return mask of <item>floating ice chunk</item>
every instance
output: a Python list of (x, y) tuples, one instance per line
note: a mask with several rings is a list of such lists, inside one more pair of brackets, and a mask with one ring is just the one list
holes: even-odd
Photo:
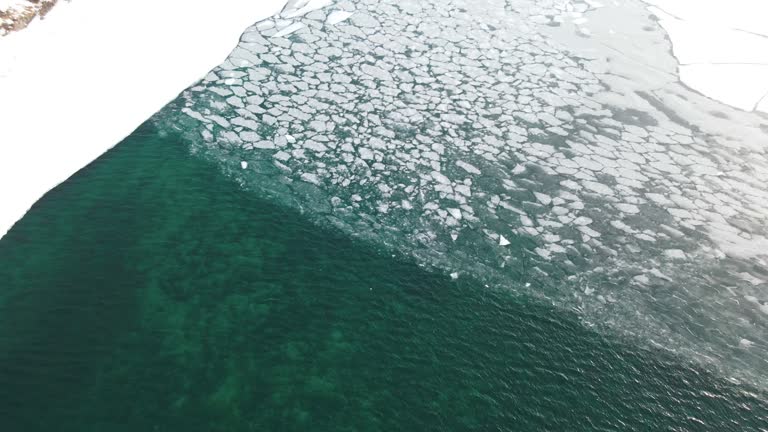
[(458, 233), (454, 232), (453, 232), (450, 234), (452, 241), (456, 241), (458, 237)]
[(457, 208), (448, 208), (447, 210), (449, 214), (450, 214), (457, 220), (461, 220), (462, 216), (461, 210)]
[(499, 235), (499, 245), (502, 246), (506, 246), (510, 244), (510, 243), (503, 235)]
[(242, 131), (244, 132), (240, 132), (240, 139), (244, 141), (255, 141), (262, 137), (262, 136), (255, 132), (247, 131)]
[(215, 122), (220, 126), (225, 129), (230, 127), (230, 125), (229, 121), (222, 117), (217, 115), (209, 115), (208, 117), (209, 119), (214, 121)]
[(240, 164), (242, 169), (246, 169), (248, 166), (248, 162), (244, 161), (240, 161), (242, 162)]
[(648, 284), (650, 281), (650, 279), (645, 275), (638, 275), (633, 277), (633, 280), (639, 283), (644, 284)]
[(600, 237), (601, 234), (598, 232), (585, 225), (582, 225), (577, 227), (578, 230), (584, 234), (588, 236), (593, 238)]
[(227, 97), (226, 102), (233, 106), (238, 108), (242, 108), (245, 107), (241, 99), (235, 96), (232, 96), (228, 98)]
[(265, 20), (258, 23), (255, 26), (257, 29), (263, 31), (274, 27), (275, 23), (270, 18), (269, 20)]
[(182, 111), (183, 112), (189, 116), (199, 121), (208, 123), (210, 121), (204, 117), (199, 113), (192, 110), (188, 108), (183, 108)]
[(578, 183), (572, 180), (564, 180), (560, 182), (561, 185), (565, 187), (573, 190), (577, 190), (577, 191), (582, 189), (582, 186)]
[(209, 130), (205, 129), (204, 128), (201, 132), (201, 136), (207, 141), (210, 142), (214, 140), (213, 135)]
[(231, 123), (234, 125), (242, 126), (248, 128), (252, 130), (257, 130), (259, 126), (259, 123), (253, 120), (247, 119), (240, 117), (239, 117), (232, 120)]
[(573, 224), (580, 226), (585, 226), (590, 224), (594, 221), (592, 219), (584, 216), (580, 216), (575, 219), (574, 218)]
[(316, 185), (320, 185), (320, 181), (316, 174), (310, 173), (304, 173), (301, 175), (301, 179), (306, 182), (311, 183)]
[(585, 181), (583, 184), (586, 188), (591, 190), (594, 192), (604, 195), (613, 195), (613, 190), (608, 186), (604, 184), (596, 182), (590, 181)]
[(271, 36), (274, 37), (284, 37), (304, 27), (304, 24), (300, 22), (296, 22), (282, 29), (273, 35)]
[(632, 228), (623, 222), (618, 220), (616, 220), (609, 222), (612, 226), (629, 234), (631, 234), (635, 232)]
[(312, 140), (308, 140), (304, 143), (304, 147), (312, 150), (316, 152), (324, 152), (328, 150), (328, 147), (322, 143)]
[(482, 174), (480, 170), (474, 166), (468, 163), (462, 161), (458, 161), (457, 160), (456, 165), (471, 174), (475, 174), (477, 175)]
[(439, 183), (444, 184), (450, 184), (450, 179), (441, 173), (437, 171), (432, 171), (431, 174), (432, 178)]
[(370, 160), (374, 159), (374, 154), (370, 149), (366, 148), (360, 148), (359, 151), (360, 157), (365, 160)]
[(656, 203), (663, 206), (669, 206), (674, 205), (674, 203), (663, 195), (655, 193), (645, 193), (646, 197), (650, 199)]
[(538, 255), (545, 259), (550, 259), (551, 253), (552, 252), (548, 250), (540, 247), (538, 247), (533, 250), (538, 254)]
[(327, 17), (326, 23), (330, 25), (335, 25), (351, 17), (353, 14), (349, 12), (341, 10), (335, 10), (329, 14), (328, 19)]
[(567, 250), (562, 246), (558, 244), (551, 244), (550, 243), (549, 248), (551, 252), (559, 254), (563, 254), (567, 252)]
[(273, 155), (274, 158), (282, 161), (286, 161), (291, 158), (290, 154), (284, 151), (279, 151)]
[(664, 253), (667, 257), (674, 259), (686, 259), (686, 255), (682, 250), (678, 249), (668, 249), (664, 251)]
[(373, 65), (367, 64), (362, 64), (360, 67), (361, 71), (365, 74), (383, 81), (392, 81), (392, 77), (390, 73), (383, 69), (379, 67)]
[(299, 6), (301, 2), (297, 2), (286, 6), (286, 9), (290, 9), (285, 14), (281, 14), (282, 17), (287, 18), (292, 18), (300, 16), (306, 14), (310, 12), (327, 6), (331, 4), (331, 0), (309, 0), (305, 2), (303, 6), (297, 9), (296, 6)]
[(614, 205), (618, 210), (624, 213), (632, 214), (636, 214), (640, 211), (638, 207), (637, 206), (633, 204), (622, 203), (618, 203)]
[(458, 272), (454, 272), (450, 274), (451, 279), (454, 280), (458, 279), (459, 278), (459, 274)]
[(540, 203), (544, 205), (548, 205), (552, 202), (552, 198), (548, 195), (543, 193), (538, 192), (534, 192), (534, 194), (536, 198)]
[(312, 120), (314, 121), (310, 121), (309, 126), (312, 129), (318, 132), (323, 132), (326, 130), (326, 126), (325, 122), (320, 121), (316, 120)]
[(526, 215), (520, 215), (520, 219), (523, 226), (527, 226), (530, 227), (534, 226), (534, 222), (531, 219), (531, 218)]
[(663, 273), (659, 270), (655, 268), (650, 270), (650, 273), (654, 276), (661, 279), (668, 281), (672, 281), (672, 279), (668, 276)]
[(462, 124), (468, 120), (465, 116), (452, 113), (445, 113), (440, 115), (440, 118), (445, 121), (450, 123), (457, 124)]
[(456, 192), (468, 197), (471, 196), (471, 191), (470, 187), (462, 184), (460, 184), (455, 187)]
[(753, 344), (753, 342), (747, 339), (743, 338), (741, 338), (739, 342), (739, 347), (743, 349), (746, 349), (750, 348)]

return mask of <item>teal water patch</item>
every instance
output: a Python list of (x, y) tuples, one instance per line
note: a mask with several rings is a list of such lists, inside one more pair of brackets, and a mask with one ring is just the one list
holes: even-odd
[(203, 158), (189, 155), (190, 144), (174, 134), (161, 133), (148, 123), (111, 151), (45, 196), (0, 242), (0, 431), (77, 431), (463, 430), (756, 430), (768, 424), (768, 407), (763, 393), (724, 380), (660, 352), (639, 349), (585, 328), (575, 315), (510, 290), (487, 289), (469, 276), (456, 279), (424, 270), (408, 258), (391, 257), (389, 250), (316, 224), (295, 209), (244, 190)]

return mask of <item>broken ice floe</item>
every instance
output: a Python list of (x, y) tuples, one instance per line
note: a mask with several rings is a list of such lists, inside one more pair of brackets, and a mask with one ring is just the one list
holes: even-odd
[[(670, 119), (667, 112), (648, 102), (643, 113), (625, 112), (593, 96), (605, 91), (600, 76), (568, 51), (515, 24), (526, 21), (523, 13), (510, 8), (503, 18), (476, 5), (446, 16), (432, 4), (361, 1), (354, 6), (337, 4), (287, 18), (311, 4), (306, 1), (270, 24), (252, 26), (229, 60), (191, 91), (181, 112), (201, 126), (197, 136), (211, 152), (243, 152), (275, 166), (273, 174), (251, 169), (243, 176), (262, 176), (253, 182), (292, 192), (290, 199), (304, 204), (323, 202), (329, 214), (386, 243), (446, 263), (447, 268), (473, 264), (510, 276), (506, 280), (536, 280), (560, 286), (565, 274), (610, 281), (593, 300), (595, 304), (616, 307), (614, 299), (643, 298), (648, 287), (693, 299), (711, 290), (716, 276), (695, 270), (695, 263), (734, 259), (765, 260), (768, 195), (759, 178), (768, 174), (766, 157), (759, 151), (717, 144), (713, 138)], [(442, 6), (456, 12), (463, 3), (453, 0)], [(753, 334), (739, 327), (739, 333), (759, 341)], [(485, 30), (466, 33), (480, 22)], [(341, 18), (347, 19), (344, 26), (330, 28)], [(748, 304), (761, 312), (764, 302)], [(741, 291), (751, 284), (739, 278)], [(409, 20), (417, 20), (420, 27), (409, 27)]]
[(330, 13), (326, 21), (327, 24), (332, 25), (336, 25), (350, 18), (353, 14), (349, 12), (341, 10), (337, 10)]

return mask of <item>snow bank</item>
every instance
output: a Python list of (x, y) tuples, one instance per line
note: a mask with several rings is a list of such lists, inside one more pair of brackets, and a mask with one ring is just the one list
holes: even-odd
[(17, 8), (21, 6), (23, 6), (28, 3), (27, 2), (26, 0), (0, 0), (0, 10), (6, 10), (12, 8)]
[(660, 22), (672, 40), (674, 53), (680, 64), (680, 78), (686, 85), (712, 98), (746, 111), (762, 111), (768, 113), (768, 0), (724, 0), (712, 1), (690, 0), (643, 0), (650, 5), (648, 9), (660, 18)]
[(25, 30), (0, 38), (0, 201), (0, 237), (4, 234), (42, 195), (116, 144), (183, 90), (225, 59), (247, 26), (279, 12), (287, 0), (139, 0), (121, 1), (75, 0), (70, 3), (63, 2), (53, 9), (43, 21), (34, 21)]

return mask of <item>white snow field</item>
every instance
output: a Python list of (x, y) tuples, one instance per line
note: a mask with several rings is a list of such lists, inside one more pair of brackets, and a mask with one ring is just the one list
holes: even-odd
[(683, 83), (705, 95), (745, 111), (760, 111), (768, 113), (768, 3), (764, 0), (707, 0), (643, 0), (650, 5), (649, 10), (660, 18), (660, 23), (668, 33), (673, 44), (673, 51), (680, 64), (680, 76)]
[(225, 59), (236, 45), (241, 34), (247, 26), (279, 12), (287, 0), (169, 0), (159, 1), (143, 0), (119, 1), (77, 0), (57, 5), (43, 21), (33, 21), (27, 29), (0, 38), (0, 209), (0, 236), (5, 234), (41, 196), (116, 144), (183, 90)]

